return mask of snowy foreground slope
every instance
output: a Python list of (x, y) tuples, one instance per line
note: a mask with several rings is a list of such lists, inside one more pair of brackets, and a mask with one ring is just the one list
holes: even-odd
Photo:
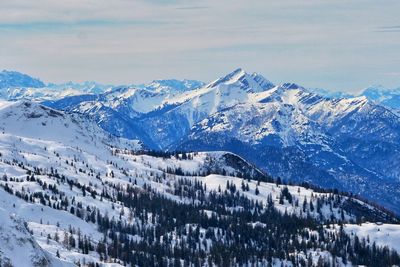
[(58, 259), (39, 246), (37, 242), (28, 231), (28, 230), (23, 220), (19, 219), (16, 214), (2, 208), (0, 208), (0, 266), (67, 266), (73, 266), (72, 263)]
[[(140, 142), (112, 137), (87, 118), (51, 109), (34, 102), (0, 102), (0, 264), (14, 266), (69, 266), (73, 265), (98, 266), (227, 266), (257, 263), (261, 266), (318, 266), (334, 262), (337, 266), (350, 266), (355, 263), (376, 266), (387, 266), (400, 263), (399, 255), (390, 249), (398, 249), (397, 219), (388, 212), (359, 200), (334, 192), (281, 184), (235, 154), (224, 152), (169, 153), (143, 152)], [(384, 238), (369, 229), (373, 222), (386, 223), (380, 228)], [(370, 235), (370, 241), (353, 248), (356, 234), (361, 238)], [(332, 226), (345, 223), (344, 231), (333, 230)], [(372, 222), (358, 226), (355, 222)]]
[(360, 225), (345, 225), (344, 230), (348, 233), (352, 235), (356, 235), (362, 238), (369, 240), (371, 242), (376, 242), (378, 246), (387, 245), (399, 251), (400, 251), (400, 225), (387, 224), (383, 224), (377, 223), (379, 224), (369, 223), (364, 223)]

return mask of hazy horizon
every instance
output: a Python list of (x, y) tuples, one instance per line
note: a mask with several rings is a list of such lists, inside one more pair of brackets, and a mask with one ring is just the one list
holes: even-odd
[(397, 15), (400, 5), (400, 1), (388, 0), (383, 3), (370, 0), (358, 0), (348, 3), (338, 0), (328, 1), (282, 1), (278, 3), (269, 3), (265, 1), (236, 2), (224, 1), (186, 1), (172, 0), (132, 1), (120, 0), (109, 2), (104, 0), (60, 1), (41, 0), (37, 1), (21, 0), (6, 0), (0, 3), (0, 68), (22, 72), (52, 83), (94, 81), (105, 84), (138, 84), (157, 79), (192, 79), (209, 82), (240, 67), (249, 72), (258, 72), (274, 83), (294, 82), (306, 87), (317, 88), (354, 93), (373, 84), (379, 84), (389, 88), (400, 86), (400, 19)]

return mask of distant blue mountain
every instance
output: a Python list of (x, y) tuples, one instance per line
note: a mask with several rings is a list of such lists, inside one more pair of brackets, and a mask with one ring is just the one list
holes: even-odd
[(307, 90), (310, 92), (326, 97), (331, 98), (350, 98), (356, 96), (351, 94), (339, 91), (331, 91), (326, 89), (320, 88), (308, 88)]
[(0, 89), (8, 88), (23, 87), (40, 88), (45, 86), (45, 84), (41, 81), (39, 79), (33, 78), (25, 74), (20, 73), (20, 72), (4, 70), (0, 72)]
[(325, 89), (317, 88), (307, 89), (308, 91), (330, 98), (351, 98), (357, 96), (364, 96), (368, 99), (376, 103), (392, 109), (400, 110), (400, 87), (396, 88), (389, 89), (384, 87), (380, 85), (374, 85), (368, 87), (361, 91), (361, 93), (352, 95), (344, 92), (336, 91), (330, 91)]
[(201, 87), (204, 86), (204, 82), (203, 82), (196, 80), (186, 80), (168, 79), (166, 80), (155, 80), (152, 82), (148, 84), (144, 84), (138, 85), (137, 86), (133, 85), (130, 87), (137, 87), (145, 89), (158, 91), (163, 90), (174, 90), (183, 92), (184, 91), (196, 89)]
[(83, 93), (99, 94), (103, 93), (108, 90), (109, 90), (115, 86), (111, 85), (106, 85), (102, 84), (92, 81), (88, 81), (80, 83), (76, 83), (69, 81), (71, 82), (62, 83), (58, 84), (52, 83), (47, 84), (47, 87), (52, 89), (59, 90), (66, 90), (71, 89), (79, 91)]
[(371, 100), (382, 105), (395, 109), (400, 109), (400, 87), (391, 89), (385, 88), (382, 86), (370, 86), (363, 91), (362, 94)]

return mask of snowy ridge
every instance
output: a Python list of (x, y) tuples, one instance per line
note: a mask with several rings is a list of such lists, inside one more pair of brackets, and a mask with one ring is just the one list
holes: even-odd
[(271, 82), (266, 79), (261, 75), (256, 73), (250, 74), (246, 73), (243, 69), (239, 68), (221, 78), (220, 78), (215, 81), (210, 83), (205, 87), (210, 88), (217, 87), (222, 84), (229, 85), (233, 85), (249, 92), (253, 92), (253, 93), (262, 91), (270, 89), (275, 86)]
[(98, 149), (104, 149), (108, 145), (115, 143), (116, 146), (120, 145), (122, 140), (123, 146), (135, 149), (140, 148), (139, 142), (114, 138), (96, 125), (95, 123), (89, 120), (73, 114), (69, 114), (49, 108), (33, 102), (22, 101), (20, 102), (0, 102), (0, 119), (1, 117), (0, 128), (4, 133), (10, 136), (17, 136), (49, 141), (57, 143), (61, 143), (76, 147), (79, 143), (80, 148), (90, 151), (95, 150), (98, 146)]

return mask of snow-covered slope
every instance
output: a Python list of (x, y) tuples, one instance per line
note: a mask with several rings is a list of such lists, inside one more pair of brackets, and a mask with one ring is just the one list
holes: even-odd
[[(64, 262), (48, 253), (39, 246), (37, 242), (28, 231), (28, 230), (23, 220), (19, 219), (15, 213), (10, 213), (10, 211), (0, 207), (0, 266), (35, 266), (52, 267), (75, 266), (70, 262)], [(4, 192), (2, 189), (0, 193)]]
[(140, 148), (139, 142), (132, 140), (125, 140), (115, 138), (100, 128), (93, 121), (75, 114), (69, 114), (43, 106), (34, 102), (24, 101), (18, 102), (0, 102), (0, 129), (4, 135), (11, 138), (16, 136), (23, 137), (30, 139), (44, 140), (48, 142), (60, 143), (89, 151), (105, 150), (107, 145), (112, 145), (135, 149)]
[(400, 225), (386, 224), (379, 222), (377, 223), (364, 223), (360, 225), (351, 224), (347, 225), (344, 225), (344, 230), (348, 233), (352, 235), (356, 235), (360, 238), (364, 239), (371, 243), (375, 242), (379, 246), (387, 246), (400, 252)]
[[(197, 238), (195, 251), (200, 250), (207, 255), (219, 255), (216, 249), (233, 242), (229, 250), (242, 245), (230, 237), (252, 233), (244, 241), (255, 250), (254, 243), (259, 249), (263, 249), (269, 237), (263, 238), (255, 243), (251, 240), (269, 232), (259, 230), (276, 223), (270, 219), (282, 218), (286, 223), (292, 220), (300, 220), (292, 225), (279, 222), (276, 227), (284, 227), (278, 231), (293, 231), (294, 227), (304, 227), (291, 234), (295, 239), (314, 243), (306, 252), (287, 248), (292, 255), (317, 262), (322, 253), (331, 262), (334, 252), (322, 241), (315, 242), (317, 228), (316, 224), (363, 221), (367, 220), (393, 223), (397, 221), (390, 213), (348, 196), (297, 186), (287, 186), (271, 182), (271, 178), (239, 156), (226, 152), (167, 153), (153, 152), (147, 154), (135, 151), (141, 147), (135, 142), (109, 136), (86, 118), (54, 110), (32, 102), (2, 103), (0, 107), (0, 118), (3, 123), (0, 135), (0, 223), (5, 231), (0, 231), (0, 250), (2, 259), (8, 258), (17, 266), (35, 266), (30, 262), (32, 253), (37, 256), (33, 259), (47, 259), (49, 266), (76, 263), (85, 264), (100, 263), (104, 266), (123, 266), (125, 262), (147, 264), (143, 260), (149, 252), (160, 255), (161, 251), (171, 249), (180, 251), (181, 245)], [(24, 257), (18, 257), (16, 244), (22, 240), (32, 240), (23, 243)], [(269, 260), (279, 265), (285, 257), (277, 253)], [(188, 259), (172, 252), (169, 257), (181, 257), (182, 262), (192, 262), (194, 254)], [(232, 218), (242, 220), (238, 227), (230, 228)], [(20, 227), (20, 221), (25, 221), (29, 232)], [(264, 266), (269, 259), (260, 257), (260, 264)], [(130, 258), (124, 253), (129, 249), (134, 252)], [(295, 265), (295, 261), (285, 260), (289, 266)], [(157, 244), (163, 244), (163, 250), (158, 250)], [(338, 260), (338, 266), (344, 266), (342, 260)], [(286, 236), (282, 241), (293, 239)]]

